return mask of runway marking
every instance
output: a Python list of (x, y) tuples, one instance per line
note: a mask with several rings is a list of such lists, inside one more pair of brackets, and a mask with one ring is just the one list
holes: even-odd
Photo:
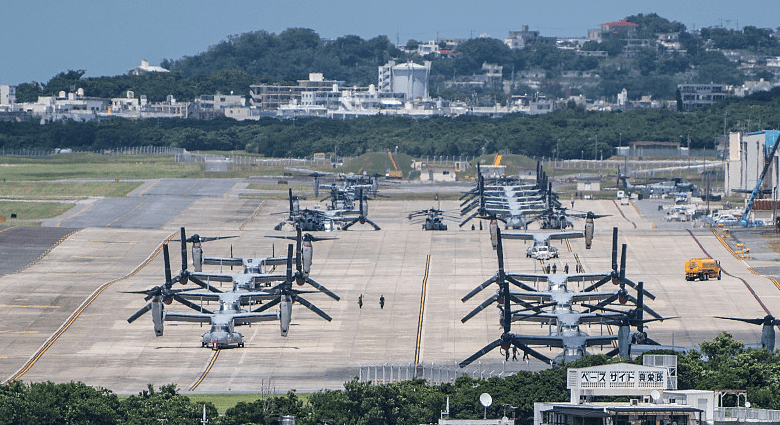
[[(710, 228), (710, 229), (716, 237), (727, 250), (738, 260), (742, 261), (748, 268), (750, 272), (756, 275), (760, 275), (757, 271), (751, 267), (734, 251), (717, 231), (716, 229)], [(770, 276), (765, 275), (761, 275), (769, 280), (780, 290), (780, 284), (777, 280)]]
[(54, 308), (59, 308), (59, 306), (35, 305), (0, 305), (0, 308), (49, 308), (53, 309)]
[(431, 255), (427, 254), (426, 263), (424, 277), (422, 283), (421, 299), (416, 342), (414, 361), (415, 365), (419, 364), (419, 360), (421, 345), (421, 336), (423, 324), (424, 313), (424, 309), (426, 293), (426, 288), (428, 276), (429, 275), (430, 259)]
[(223, 199), (228, 199), (228, 196), (230, 192), (234, 190), (238, 186), (243, 183), (240, 181), (238, 182), (237, 182), (227, 191), (223, 194)]
[(144, 200), (128, 211), (124, 214), (107, 224), (106, 227), (110, 227), (130, 214), (148, 202), (148, 199), (144, 199)]
[(243, 223), (239, 226), (239, 230), (242, 231), (244, 230), (244, 226), (247, 224), (257, 216), (263, 206), (264, 206), (266, 202), (267, 201), (263, 200), (260, 205), (259, 205), (251, 216), (242, 222)]
[[(95, 204), (93, 203), (91, 203), (85, 207), (74, 214), (66, 217), (63, 218), (65, 219), (71, 219), (79, 215), (89, 209)], [(61, 223), (61, 221), (58, 221), (55, 227), (60, 227)]]
[[(769, 310), (745, 279), (742, 278), (729, 273), (721, 266), (721, 272), (726, 275), (740, 280), (754, 297), (761, 307), (768, 315), (771, 314)], [(700, 248), (702, 252), (706, 254), (708, 258), (713, 258), (706, 250), (701, 244), (694, 234), (689, 229), (688, 232)], [(716, 234), (716, 237), (731, 251), (727, 244)], [(747, 263), (743, 260), (741, 261), (747, 265)], [(780, 329), (780, 325), (778, 325), (778, 329)], [(751, 268), (748, 266), (749, 270)]]
[(0, 330), (0, 334), (6, 333), (19, 334), (36, 334), (39, 332), (35, 331), (24, 331), (6, 330)]
[[(612, 200), (613, 204), (615, 205), (619, 212), (622, 217), (627, 221), (632, 224), (635, 229), (637, 228), (637, 224), (627, 218), (615, 200)], [(636, 206), (633, 207), (636, 209)]]
[(194, 391), (205, 378), (208, 373), (214, 364), (221, 350), (215, 350), (213, 355), (205, 370), (199, 378), (189, 389), (189, 391)]
[(157, 185), (160, 181), (158, 178), (157, 180), (155, 180), (153, 184), (150, 185), (134, 196), (140, 197), (141, 196), (142, 196), (152, 188)]
[(121, 259), (124, 257), (120, 256), (75, 256), (72, 258), (81, 259)]
[(112, 245), (131, 245), (136, 243), (134, 242), (121, 242), (101, 241), (88, 241), (87, 244), (91, 244)]
[[(57, 331), (48, 338), (43, 344), (19, 370), (13, 375), (3, 382), (3, 385), (7, 385), (17, 380), (27, 372), (53, 344), (75, 321), (86, 308), (106, 289), (113, 284), (126, 279), (135, 275), (147, 265), (161, 252), (163, 244), (160, 244), (143, 262), (132, 271), (124, 276), (108, 282), (102, 285), (93, 292), (71, 315), (60, 327)], [(167, 242), (179, 233), (176, 232), (167, 238), (165, 242)]]

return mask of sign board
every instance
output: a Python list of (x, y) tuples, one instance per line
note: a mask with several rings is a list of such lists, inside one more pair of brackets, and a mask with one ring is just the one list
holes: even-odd
[(667, 368), (636, 365), (630, 364), (614, 364), (587, 368), (569, 369), (567, 377), (567, 389), (578, 391), (585, 391), (589, 394), (596, 395), (621, 395), (648, 394), (654, 390), (663, 390), (667, 388), (666, 384), (669, 378)]

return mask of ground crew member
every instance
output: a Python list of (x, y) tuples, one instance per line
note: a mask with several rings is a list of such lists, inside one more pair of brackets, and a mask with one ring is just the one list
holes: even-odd
[(379, 301), (381, 310), (382, 309), (383, 309), (385, 303), (385, 299), (383, 295), (381, 295)]
[(557, 268), (556, 264), (553, 264), (552, 267), (552, 273), (555, 274), (557, 269)]
[(568, 263), (566, 263), (564, 267), (564, 273), (567, 274), (568, 274), (569, 268)]
[(363, 294), (360, 294), (358, 300), (358, 304), (360, 309), (362, 309), (363, 303)]

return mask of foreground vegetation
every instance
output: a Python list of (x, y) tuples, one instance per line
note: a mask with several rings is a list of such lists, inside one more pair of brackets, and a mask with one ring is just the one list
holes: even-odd
[[(494, 401), (487, 411), (488, 417), (512, 416), (506, 405), (514, 406), (518, 424), (531, 425), (533, 418), (533, 403), (537, 401), (564, 402), (568, 400), (566, 385), (566, 367), (535, 372), (521, 372), (506, 378), (475, 379), (464, 375), (449, 383), (431, 386), (421, 379), (382, 385), (372, 385), (354, 380), (345, 383), (343, 390), (328, 390), (302, 396), (293, 391), (281, 396), (256, 395), (252, 396), (199, 395), (191, 398), (181, 394), (174, 385), (166, 385), (156, 390), (150, 385), (148, 389), (136, 395), (121, 397), (106, 389), (96, 389), (79, 382), (62, 384), (14, 382), (0, 388), (0, 423), (26, 424), (37, 425), (43, 423), (82, 424), (153, 424), (163, 421), (169, 424), (195, 424), (201, 419), (204, 404), (211, 424), (277, 424), (279, 415), (294, 415), (300, 425), (314, 425), (322, 423), (345, 424), (393, 424), (412, 425), (437, 422), (449, 399), (450, 417), (454, 419), (482, 418), (483, 409), (478, 400), (481, 393), (490, 393)], [(701, 350), (678, 355), (678, 389), (710, 390), (725, 388), (747, 390), (753, 408), (780, 409), (780, 353), (763, 350), (744, 350), (743, 344), (724, 332), (713, 340), (701, 343)], [(596, 355), (572, 363), (567, 367), (584, 367), (623, 361)], [(723, 406), (734, 406), (735, 400), (726, 396)], [(640, 357), (633, 363), (642, 364)], [(219, 403), (219, 409), (210, 397)]]

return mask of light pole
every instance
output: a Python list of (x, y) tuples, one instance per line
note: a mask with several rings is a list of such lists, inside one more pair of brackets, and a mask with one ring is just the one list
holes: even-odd
[(580, 171), (580, 178), (582, 178), (582, 171), (584, 159), (584, 150), (585, 149), (581, 150), (581, 154)]

